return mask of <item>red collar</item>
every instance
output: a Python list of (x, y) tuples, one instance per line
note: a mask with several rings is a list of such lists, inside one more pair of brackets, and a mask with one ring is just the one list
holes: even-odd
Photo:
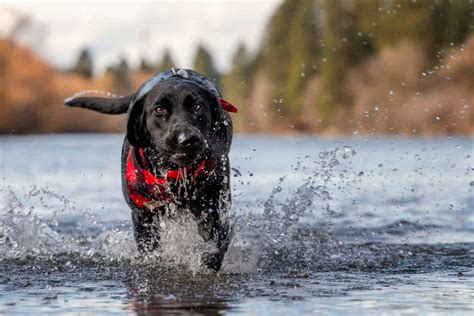
[(223, 109), (229, 112), (237, 113), (238, 110), (234, 105), (222, 98), (217, 98), (217, 99), (219, 103)]
[(143, 208), (153, 209), (158, 206), (174, 201), (175, 198), (170, 186), (170, 181), (176, 181), (186, 179), (192, 184), (197, 178), (203, 175), (208, 176), (214, 168), (214, 162), (210, 160), (203, 160), (194, 169), (194, 166), (188, 166), (177, 169), (168, 169), (165, 177), (155, 176), (149, 169), (149, 162), (142, 148), (135, 148), (131, 145), (127, 156), (125, 176), (127, 192), (130, 198), (138, 207)]

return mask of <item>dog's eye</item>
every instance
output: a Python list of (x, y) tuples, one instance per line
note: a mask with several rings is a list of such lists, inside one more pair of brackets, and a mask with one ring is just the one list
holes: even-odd
[(197, 103), (195, 104), (194, 105), (194, 110), (196, 110), (196, 111), (200, 109), (202, 106), (201, 104)]
[(155, 112), (156, 113), (160, 115), (162, 115), (166, 113), (166, 109), (164, 107), (160, 106), (159, 106), (154, 110)]

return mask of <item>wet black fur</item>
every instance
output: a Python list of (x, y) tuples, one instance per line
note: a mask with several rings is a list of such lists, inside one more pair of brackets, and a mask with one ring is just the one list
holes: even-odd
[[(126, 190), (125, 173), (125, 166), (130, 145), (143, 148), (152, 166), (153, 172), (157, 175), (163, 174), (168, 169), (186, 166), (205, 159), (217, 162), (214, 171), (210, 177), (198, 177), (197, 181), (187, 187), (187, 195), (183, 194), (179, 183), (171, 183), (173, 192), (177, 193), (176, 203), (178, 210), (190, 210), (197, 223), (199, 232), (205, 241), (214, 241), (220, 252), (211, 254), (203, 254), (203, 262), (212, 269), (219, 270), (229, 242), (229, 226), (225, 219), (219, 218), (222, 214), (226, 215), (231, 199), (229, 181), (229, 166), (228, 155), (232, 138), (232, 124), (229, 114), (221, 109), (215, 96), (192, 82), (181, 78), (171, 78), (158, 84), (138, 100), (134, 94), (116, 99), (109, 99), (93, 97), (83, 97), (66, 100), (68, 106), (88, 108), (102, 113), (117, 114), (128, 112), (127, 132), (123, 145), (121, 158), (122, 166), (122, 187), (125, 200), (131, 209), (135, 240), (140, 251), (151, 251), (159, 248), (159, 224), (162, 216), (167, 216), (167, 206), (162, 206), (152, 211), (140, 208), (131, 201)], [(166, 113), (156, 111), (157, 107), (164, 108)]]

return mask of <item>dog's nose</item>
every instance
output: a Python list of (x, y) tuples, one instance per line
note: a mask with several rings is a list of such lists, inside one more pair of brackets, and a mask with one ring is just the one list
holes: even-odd
[(178, 145), (181, 147), (192, 147), (196, 146), (200, 143), (200, 139), (198, 135), (191, 133), (180, 133), (178, 137)]

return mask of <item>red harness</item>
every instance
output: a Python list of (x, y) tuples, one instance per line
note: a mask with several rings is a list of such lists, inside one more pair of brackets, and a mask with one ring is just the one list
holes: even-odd
[(169, 169), (166, 173), (166, 177), (159, 177), (154, 175), (147, 167), (149, 163), (144, 153), (142, 148), (135, 148), (130, 145), (126, 163), (126, 173), (125, 175), (127, 192), (129, 197), (138, 207), (152, 209), (158, 206), (174, 201), (175, 197), (171, 190), (170, 181), (176, 181), (183, 180), (192, 183), (201, 175), (210, 175), (215, 166), (213, 160), (202, 160), (193, 171), (193, 166), (189, 166), (177, 169)]

